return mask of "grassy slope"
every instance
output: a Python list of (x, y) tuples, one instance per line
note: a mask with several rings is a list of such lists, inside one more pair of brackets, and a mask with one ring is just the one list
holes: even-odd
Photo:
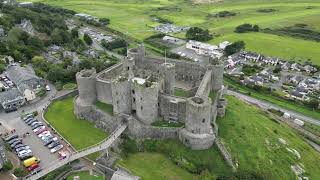
[(113, 116), (113, 106), (111, 104), (107, 104), (99, 101), (97, 101), (95, 105), (100, 109), (112, 116)]
[(73, 180), (74, 178), (74, 176), (79, 176), (81, 180), (83, 179), (84, 180), (104, 180), (104, 177), (102, 176), (98, 176), (90, 175), (88, 171), (82, 171), (80, 172), (71, 174), (71, 175), (67, 177), (67, 180)]
[(242, 86), (227, 79), (225, 79), (225, 83), (232, 86), (237, 87), (240, 92), (245, 93), (250, 92), (252, 97), (266, 101), (270, 102), (279, 106), (286, 109), (298, 112), (305, 115), (312, 117), (316, 119), (320, 119), (320, 115), (319, 111), (314, 111), (311, 109), (303, 105), (297, 103), (286, 101), (282, 99), (271, 95), (259, 93), (249, 88)]
[(183, 169), (175, 165), (167, 158), (164, 155), (156, 153), (135, 153), (137, 154), (130, 155), (127, 159), (118, 161), (118, 164), (129, 169), (132, 173), (139, 176), (143, 179), (151, 179), (158, 180), (165, 179), (178, 180), (193, 179), (193, 175), (189, 173)]
[[(221, 35), (210, 43), (215, 43), (224, 40), (228, 40), (232, 41), (239, 40), (244, 40), (247, 44), (247, 49), (263, 53), (267, 55), (278, 56), (284, 58), (295, 58), (312, 59), (315, 63), (320, 64), (320, 43), (287, 37), (282, 37), (261, 33), (239, 34), (234, 34), (233, 31), (236, 26), (243, 23), (252, 23), (257, 24), (264, 28), (277, 28), (292, 25), (296, 23), (306, 23), (312, 28), (316, 30), (320, 30), (320, 2), (316, 0), (288, 0), (284, 1), (278, 0), (267, 1), (251, 0), (243, 0), (239, 1), (229, 0), (225, 0), (223, 3), (198, 5), (192, 5), (182, 0), (177, 0), (143, 1), (139, 0), (133, 1), (93, 0), (89, 1), (79, 0), (70, 0), (66, 1), (58, 0), (53, 1), (49, 0), (33, 0), (47, 3), (102, 17), (107, 17), (111, 19), (111, 27), (140, 40), (144, 39), (154, 33), (152, 29), (147, 26), (152, 26), (155, 24), (148, 15), (154, 14), (171, 20), (180, 25), (184, 25), (199, 26), (208, 28), (213, 32)], [(207, 18), (208, 13), (215, 13), (224, 10), (232, 11), (238, 13), (237, 16), (229, 18)], [(163, 7), (166, 6), (177, 6), (181, 8), (181, 11), (151, 11), (157, 7)], [(272, 8), (278, 10), (273, 13), (260, 13), (255, 11), (262, 8)], [(305, 9), (310, 6), (314, 9)], [(184, 37), (183, 33), (178, 35)]]
[[(310, 179), (320, 179), (320, 154), (317, 152), (306, 143), (291, 129), (285, 125), (281, 124), (278, 124), (267, 117), (258, 109), (256, 107), (250, 106), (239, 100), (233, 97), (227, 97), (228, 101), (228, 107), (226, 116), (218, 121), (219, 127), (219, 134), (227, 146), (236, 161), (238, 161), (240, 170), (252, 170), (266, 173), (274, 179), (295, 179), (295, 176), (289, 166), (299, 163), (301, 163), (305, 166), (306, 174)], [(301, 155), (301, 159), (299, 160), (292, 154), (285, 149), (285, 147), (296, 149)], [(282, 138), (287, 141), (288, 145), (286, 146), (279, 143), (278, 138)], [(268, 140), (271, 144), (267, 145)]]
[(46, 120), (65, 138), (77, 149), (82, 149), (91, 145), (93, 145), (101, 141), (107, 137), (107, 134), (101, 130), (95, 127), (93, 123), (85, 120), (80, 120), (76, 118), (73, 112), (73, 98), (69, 98), (64, 100), (58, 101), (51, 104), (45, 116)]

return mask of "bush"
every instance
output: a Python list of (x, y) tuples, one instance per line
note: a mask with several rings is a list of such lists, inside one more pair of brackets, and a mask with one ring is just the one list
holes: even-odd
[(28, 172), (27, 171), (22, 169), (23, 168), (15, 168), (13, 174), (17, 177), (25, 177), (23, 176), (27, 175)]
[(13, 169), (13, 165), (10, 160), (6, 160), (8, 161), (3, 164), (3, 169), (4, 171), (8, 171)]
[(63, 86), (62, 82), (59, 81), (54, 84), (57, 90), (59, 91), (63, 89)]
[(186, 38), (191, 40), (202, 41), (208, 41), (212, 39), (213, 37), (209, 32), (209, 30), (208, 29), (204, 29), (197, 27), (193, 27), (189, 29), (186, 33)]
[(32, 113), (34, 117), (38, 116), (38, 111), (35, 111)]
[(258, 25), (246, 24), (248, 23), (244, 24), (243, 24), (236, 27), (235, 32), (238, 33), (253, 32), (258, 32), (260, 28), (259, 27)]
[(242, 51), (240, 50), (245, 49), (245, 45), (244, 41), (237, 41), (229, 45), (225, 48), (225, 52), (224, 52), (226, 56), (228, 56), (236, 53)]
[(123, 142), (120, 146), (121, 150), (122, 148), (121, 155), (126, 158), (129, 154), (138, 152), (139, 151), (138, 148), (136, 141), (127, 136), (123, 136), (125, 137), (121, 137), (123, 138)]
[(101, 45), (105, 48), (109, 50), (111, 50), (119, 48), (125, 48), (129, 45), (128, 44), (124, 39), (116, 39), (110, 42), (105, 41), (107, 40), (102, 40), (101, 43)]
[(83, 39), (87, 45), (92, 45), (93, 42), (90, 36), (86, 33), (85, 32)]

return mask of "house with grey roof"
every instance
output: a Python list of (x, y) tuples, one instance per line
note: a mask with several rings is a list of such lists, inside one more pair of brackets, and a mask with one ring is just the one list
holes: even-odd
[(6, 112), (14, 111), (16, 110), (25, 103), (25, 99), (22, 94), (17, 88), (14, 88), (7, 91), (1, 92), (0, 95), (0, 103), (3, 108)]

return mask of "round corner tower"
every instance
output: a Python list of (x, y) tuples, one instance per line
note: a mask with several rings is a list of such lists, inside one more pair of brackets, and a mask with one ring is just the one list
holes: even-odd
[(135, 64), (139, 65), (143, 63), (142, 62), (144, 59), (145, 53), (145, 49), (143, 44), (140, 45), (136, 48), (132, 48), (127, 50), (127, 57), (132, 58), (133, 58), (133, 59), (135, 63)]
[(94, 69), (86, 69), (81, 71), (76, 74), (76, 79), (78, 87), (78, 94), (79, 92), (78, 100), (83, 104), (87, 104), (89, 105), (95, 103), (96, 101), (97, 96), (96, 95), (96, 70)]
[(194, 97), (190, 97), (192, 98), (188, 98), (186, 105), (186, 119), (185, 124), (187, 131), (188, 131), (195, 134), (208, 134), (210, 133), (212, 128), (211, 127), (211, 100), (208, 98)]
[(175, 86), (175, 79), (176, 71), (175, 64), (171, 63), (164, 63), (160, 66), (162, 67), (161, 70), (163, 72), (161, 72), (164, 79), (164, 92), (167, 94), (173, 95), (174, 94)]

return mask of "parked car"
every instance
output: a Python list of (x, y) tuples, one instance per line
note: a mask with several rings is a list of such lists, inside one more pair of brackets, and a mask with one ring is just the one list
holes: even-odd
[(52, 154), (53, 153), (54, 153), (62, 149), (64, 147), (62, 146), (64, 145), (60, 144), (56, 146), (50, 150)]
[(48, 130), (44, 131), (42, 133), (38, 134), (38, 137), (42, 138), (43, 136), (47, 136), (51, 134)]
[(43, 129), (45, 129), (45, 126), (41, 126), (37, 127), (37, 128), (32, 131), (36, 133), (40, 130)]
[(48, 148), (51, 149), (60, 144), (60, 142), (59, 141), (55, 141), (51, 143), (48, 145)]
[(9, 141), (8, 142), (9, 146), (10, 145), (19, 140), (21, 140), (19, 138), (15, 138), (13, 139), (12, 139)]
[(26, 124), (30, 126), (33, 122), (38, 122), (38, 120), (34, 119), (30, 121)]
[(54, 137), (50, 134), (47, 134), (41, 137), (42, 142), (43, 141), (47, 141), (47, 140), (52, 138)]
[(32, 154), (32, 152), (29, 148), (28, 150), (25, 150), (18, 152), (18, 157), (21, 157)]
[(25, 123), (29, 123), (31, 121), (36, 120), (34, 118), (30, 118), (26, 120)]
[(34, 117), (33, 114), (27, 114), (27, 115), (23, 117), (23, 119), (24, 121), (30, 118), (33, 118)]
[(34, 130), (39, 127), (44, 125), (41, 123), (39, 123), (37, 124), (33, 126), (32, 125), (32, 130)]
[(21, 144), (19, 144), (15, 146), (15, 149), (22, 148), (20, 147), (25, 147), (27, 145)]
[(28, 154), (27, 154), (18, 158), (21, 158), (19, 159), (23, 161), (28, 159), (34, 156), (33, 155), (32, 153)]
[(30, 150), (30, 147), (28, 146), (25, 146), (17, 148), (14, 150), (18, 153), (24, 150)]
[(35, 163), (36, 164), (33, 164), (29, 167), (27, 169), (29, 172), (34, 170), (35, 169), (39, 167), (39, 164)]
[(36, 133), (35, 131), (36, 135), (38, 135), (44, 132), (44, 131), (48, 131), (47, 130), (46, 128), (43, 128), (39, 129)]
[(22, 144), (22, 141), (20, 140), (16, 141), (15, 142), (11, 144), (11, 148), (15, 148), (16, 145), (21, 144)]
[(45, 87), (47, 91), (50, 91), (51, 89), (49, 85), (45, 85), (47, 86)]
[(57, 139), (59, 138), (56, 137), (52, 138), (47, 141), (46, 140), (44, 145), (47, 146), (53, 142), (59, 140)]
[(15, 135), (12, 135), (8, 137), (7, 136), (4, 140), (7, 142), (11, 141), (10, 140), (18, 138), (18, 135), (14, 134)]
[(38, 121), (38, 120), (32, 123), (31, 123), (30, 127), (31, 125), (31, 127), (37, 124), (42, 123)]
[(33, 175), (39, 173), (39, 172), (43, 170), (41, 169), (43, 168), (39, 167), (35, 169), (30, 173)]
[(32, 165), (36, 163), (39, 163), (40, 161), (41, 160), (35, 157), (31, 157), (31, 158), (24, 160), (23, 163), (26, 168), (31, 166)]

